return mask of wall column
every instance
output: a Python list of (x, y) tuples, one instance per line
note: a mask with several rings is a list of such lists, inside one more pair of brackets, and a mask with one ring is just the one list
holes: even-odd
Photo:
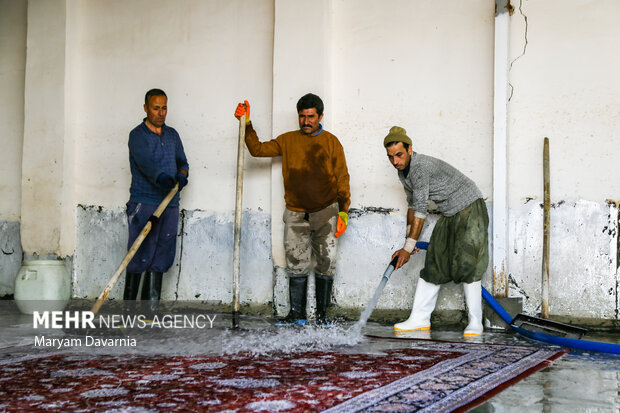
[[(273, 57), (273, 105), (272, 136), (275, 137), (284, 132), (299, 128), (296, 111), (296, 104), (299, 98), (309, 92), (319, 95), (325, 103), (323, 125), (326, 130), (333, 121), (330, 117), (333, 103), (331, 97), (332, 51), (329, 41), (332, 27), (331, 14), (332, 0), (305, 0), (292, 2), (288, 0), (275, 0), (274, 42)], [(285, 267), (285, 258), (283, 244), (283, 231), (284, 193), (280, 158), (274, 158), (272, 165), (271, 180), (272, 250), (275, 272), (274, 305), (278, 314), (284, 314), (288, 295)]]
[(494, 131), (493, 148), (493, 198), (492, 233), (493, 295), (497, 297), (508, 297), (508, 263), (507, 259), (508, 243), (508, 228), (507, 175), (508, 171), (507, 144), (508, 75), (509, 69), (508, 55), (509, 37), (509, 9), (510, 5), (508, 0), (496, 0), (494, 55), (494, 122), (493, 127)]
[(27, 0), (0, 0), (0, 86), (0, 122), (3, 126), (2, 141), (2, 149), (0, 153), (0, 185), (2, 196), (0, 196), (0, 297), (13, 294), (15, 279), (22, 262), (22, 254), (20, 238), (21, 192), (21, 165), (24, 129), (24, 85), (26, 54), (26, 36)]
[[(25, 256), (47, 257), (69, 255), (72, 251), (61, 247), (63, 236), (63, 221), (72, 216), (73, 179), (70, 167), (72, 159), (67, 160), (66, 149), (74, 147), (67, 139), (67, 89), (68, 79), (66, 70), (67, 20), (67, 0), (44, 0), (28, 2), (26, 71), (25, 78), (24, 133), (22, 165), (21, 239)], [(74, 233), (74, 227), (70, 225), (65, 232)]]

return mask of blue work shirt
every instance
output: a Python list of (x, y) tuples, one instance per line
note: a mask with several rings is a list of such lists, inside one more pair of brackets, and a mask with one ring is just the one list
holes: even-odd
[[(189, 173), (189, 167), (180, 137), (176, 130), (164, 124), (161, 129), (161, 136), (150, 130), (144, 121), (129, 133), (129, 157), (132, 180), (130, 188), (130, 201), (152, 205), (159, 205), (170, 191), (159, 186), (156, 181), (161, 172), (174, 177), (181, 168)], [(178, 192), (169, 205), (178, 207), (180, 198)]]

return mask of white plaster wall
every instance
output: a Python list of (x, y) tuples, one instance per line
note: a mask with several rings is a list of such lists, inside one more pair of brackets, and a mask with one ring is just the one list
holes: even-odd
[[(610, 319), (617, 318), (616, 310), (617, 284), (615, 275), (616, 269), (618, 209), (614, 204), (602, 204), (589, 201), (555, 203), (550, 211), (550, 247), (549, 258), (550, 274), (549, 295), (550, 315), (569, 315), (574, 317), (594, 319)], [(543, 210), (540, 201), (532, 200), (521, 207), (510, 211), (510, 295), (523, 297), (524, 309), (528, 314), (539, 314), (541, 305), (542, 243)]]
[[(169, 96), (167, 124), (179, 130), (190, 165), (190, 185), (182, 191), (181, 208), (187, 210), (180, 230), (175, 264), (166, 275), (163, 287), (163, 299), (220, 301), (225, 304), (230, 302), (232, 246), (222, 242), (228, 234), (232, 244), (232, 212), (234, 208), (238, 129), (238, 124), (233, 115), (237, 102), (247, 99), (252, 103), (252, 119), (269, 131), (271, 127), (271, 112), (273, 28), (273, 5), (271, 1), (185, 1), (180, 4), (161, 1), (72, 2), (75, 57), (72, 98), (75, 116), (76, 156), (76, 197), (79, 204), (97, 208), (78, 207), (74, 294), (78, 297), (96, 297), (124, 255), (126, 241), (123, 208), (127, 199), (130, 180), (127, 144), (129, 131), (142, 121), (144, 92), (153, 87), (163, 88)], [(269, 223), (252, 227), (252, 217), (267, 215), (270, 208), (270, 159), (254, 159), (246, 152), (244, 188), (244, 208), (253, 211), (244, 214), (242, 281), (241, 301), (245, 303), (266, 303), (272, 300), (271, 287), (272, 268), (270, 252)], [(266, 250), (245, 245), (258, 239), (268, 244)], [(111, 298), (122, 298), (122, 279), (112, 293)]]
[[(123, 208), (106, 209), (88, 206), (80, 206), (76, 207), (77, 224), (76, 231), (77, 247), (73, 256), (72, 297), (77, 298), (89, 298), (94, 299), (98, 297), (104, 289), (121, 262), (127, 251), (127, 242), (128, 234), (127, 229), (126, 216)], [(124, 275), (109, 293), (109, 299), (122, 299), (124, 287)], [(172, 272), (177, 268), (175, 266), (168, 272)]]
[[(332, 51), (334, 43), (332, 30), (334, 13), (331, 0), (305, 0), (293, 2), (286, 0), (274, 0), (275, 10), (273, 57), (273, 116), (271, 136), (265, 131), (265, 127), (257, 122), (253, 122), (260, 138), (264, 141), (299, 127), (296, 109), (296, 104), (300, 97), (308, 93), (318, 94), (324, 102), (325, 106), (322, 122), (324, 129), (333, 133), (332, 125), (334, 124), (333, 112), (332, 85), (333, 70), (332, 65)], [(272, 252), (274, 263), (279, 269), (276, 273), (276, 279), (284, 275), (280, 269), (286, 265), (283, 244), (283, 234), (284, 226), (282, 218), (285, 209), (281, 157), (272, 160), (271, 177)]]
[[(403, 189), (396, 172), (387, 159), (383, 141), (391, 126), (398, 125), (404, 127), (413, 141), (414, 150), (445, 160), (473, 179), (487, 198), (492, 193), (493, 5), (485, 1), (460, 2), (376, 1), (334, 1), (333, 6), (333, 110), (333, 132), (339, 137), (345, 149), (351, 180), (352, 208), (371, 207), (393, 208), (397, 215), (366, 214), (351, 220), (349, 229), (342, 238), (336, 285), (336, 301), (346, 307), (365, 306), (370, 299), (394, 251), (403, 246), (407, 205)], [(411, 308), (413, 293), (425, 256), (423, 252), (413, 258), (407, 266), (393, 275), (376, 308), (407, 310)], [(461, 287), (449, 283), (441, 291), (437, 307), (443, 310), (464, 308)], [(437, 217), (429, 216), (429, 225), (425, 226), (421, 238), (428, 240)]]
[[(164, 276), (161, 295), (164, 300), (199, 301), (226, 306), (232, 302), (233, 226), (234, 217), (232, 211), (225, 213), (198, 211), (181, 212), (177, 240), (175, 263)], [(106, 209), (98, 207), (78, 206), (77, 211), (77, 237), (78, 245), (73, 261), (73, 297), (95, 299), (103, 290), (125, 255), (127, 248), (127, 219), (123, 208)], [(241, 303), (263, 308), (272, 301), (272, 281), (273, 263), (271, 259), (270, 216), (267, 212), (244, 211), (242, 225), (240, 292)], [(108, 297), (113, 300), (122, 300), (125, 276), (121, 276)]]
[[(66, 94), (63, 179), (71, 183), (61, 198), (86, 207), (77, 212), (74, 295), (92, 297), (100, 292), (93, 279), (103, 286), (124, 252), (123, 206), (128, 197), (129, 180), (127, 141), (129, 131), (141, 121), (144, 91), (161, 86), (169, 95), (168, 123), (180, 132), (191, 164), (190, 185), (181, 193), (186, 225), (179, 235), (183, 245), (164, 287), (166, 297), (229, 301), (229, 246), (225, 241), (234, 207), (237, 124), (232, 114), (237, 102), (247, 98), (252, 103), (252, 118), (263, 141), (298, 126), (293, 106), (300, 95), (310, 90), (321, 95), (326, 102), (325, 127), (339, 137), (345, 149), (351, 177), (352, 208), (380, 207), (398, 210), (387, 215), (369, 213), (353, 217), (341, 244), (335, 293), (338, 304), (348, 308), (364, 306), (404, 233), (405, 196), (394, 170), (385, 157), (382, 141), (391, 125), (406, 127), (417, 151), (446, 160), (476, 181), (488, 202), (492, 201), (493, 5), (481, 0), (444, 2), (345, 0), (297, 1), (131, 1), (82, 2), (67, 0), (65, 89)], [(538, 201), (526, 202), (525, 197), (542, 197), (542, 137), (551, 137), (552, 200), (561, 206), (552, 210), (552, 314), (617, 318), (616, 232), (602, 232), (617, 225), (617, 209), (604, 201), (617, 198), (614, 131), (618, 129), (618, 56), (614, 52), (620, 32), (613, 19), (620, 6), (614, 1), (579, 1), (566, 4), (554, 1), (521, 1), (511, 19), (512, 95), (509, 108), (509, 172), (511, 267), (511, 294), (526, 296), (526, 310), (537, 312), (542, 228)], [(243, 252), (242, 302), (273, 303), (279, 310), (287, 292), (282, 288), (282, 186), (280, 162), (253, 158), (246, 152), (244, 208), (248, 229), (242, 243), (258, 243), (258, 249)], [(378, 308), (409, 309), (423, 253), (405, 269), (393, 275)], [(439, 303), (440, 309), (463, 308), (459, 287), (447, 286)], [(576, 257), (570, 246), (588, 243)], [(578, 306), (587, 288), (589, 305)], [(270, 282), (277, 284), (275, 298), (271, 293)], [(421, 238), (431, 236), (427, 227)]]
[(67, 66), (68, 59), (67, 46), (71, 41), (72, 33), (67, 24), (69, 12), (66, 0), (51, 0), (42, 2), (29, 2), (28, 7), (24, 102), (24, 132), (22, 156), (21, 240), (24, 251), (27, 255), (69, 255), (62, 243), (74, 239), (75, 226), (73, 188), (73, 138), (69, 132), (71, 120), (67, 94), (71, 71)]
[(21, 266), (22, 260), (22, 252), (19, 233), (19, 222), (14, 222), (0, 221), (0, 297), (13, 294), (15, 281), (17, 275)]
[[(232, 304), (233, 240), (234, 213), (222, 214), (210, 212), (197, 211), (186, 213), (184, 224), (182, 263), (175, 291), (179, 299), (202, 300), (222, 304)], [(244, 211), (242, 218), (242, 237), (240, 254), (243, 258), (240, 270), (240, 302), (251, 304), (266, 304), (272, 301), (272, 282), (273, 264), (271, 259), (270, 224), (270, 215), (264, 212)]]
[(519, 207), (526, 197), (543, 198), (542, 165), (543, 137), (550, 137), (550, 175), (552, 203), (562, 200), (586, 200), (598, 202), (620, 198), (620, 164), (618, 160), (618, 151), (620, 123), (620, 80), (620, 55), (617, 51), (620, 40), (620, 2), (613, 0), (582, 0), (569, 2), (547, 0), (516, 2), (517, 9), (511, 20), (511, 47), (512, 66), (510, 80), (513, 89), (509, 107), (509, 203), (512, 208)]
[(618, 161), (618, 131), (620, 127), (620, 83), (617, 76), (620, 71), (620, 56), (616, 52), (620, 37), (620, 26), (616, 23), (620, 12), (620, 3), (612, 0), (563, 2), (551, 1), (522, 1), (512, 4), (517, 8), (511, 19), (510, 69), (511, 97), (509, 105), (508, 190), (510, 210), (510, 245), (509, 263), (511, 295), (523, 296), (526, 310), (531, 314), (540, 312), (542, 265), (542, 210), (540, 206), (543, 196), (543, 137), (550, 137), (550, 184), (551, 202), (557, 207), (551, 208), (550, 263), (550, 314), (597, 319), (617, 318), (618, 298), (617, 251), (617, 208), (606, 203), (607, 199), (617, 200), (620, 196), (620, 182), (615, 178), (620, 172)]
[(492, 191), (493, 4), (486, 1), (450, 1), (446, 2), (400, 1), (379, 2), (370, 0), (354, 1), (334, 1), (333, 95), (334, 131), (345, 147), (351, 178), (352, 206), (379, 206), (399, 209), (406, 213), (403, 188), (394, 169), (387, 160), (383, 140), (392, 125), (404, 126), (413, 141), (414, 150), (443, 159), (459, 169), (475, 181), (487, 198)]
[(0, 297), (13, 293), (15, 278), (21, 265), (22, 255), (20, 236), (22, 157), (24, 122), (24, 87), (25, 79), (27, 0), (0, 0), (0, 124), (4, 126), (0, 137), (1, 149), (0, 157)]
[(20, 215), (22, 154), (24, 119), (24, 85), (26, 54), (26, 36), (27, 0), (0, 0), (0, 57), (0, 123), (4, 127), (0, 138), (2, 149), (0, 153), (0, 214), (0, 220), (19, 221)]
[[(237, 102), (246, 98), (253, 104), (252, 119), (270, 127), (271, 109), (271, 60), (273, 41), (273, 3), (266, 0), (252, 2), (223, 0), (171, 2), (146, 0), (132, 1), (104, 1), (80, 2), (75, 4), (79, 17), (76, 28), (78, 61), (75, 75), (77, 147), (76, 164), (76, 197), (79, 204), (119, 207), (128, 200), (130, 179), (127, 143), (129, 133), (144, 117), (143, 107), (145, 91), (155, 86), (164, 89), (169, 97), (167, 123), (179, 131), (190, 163), (189, 185), (182, 193), (181, 208), (193, 210), (230, 211), (234, 209), (238, 124), (233, 115)], [(244, 207), (269, 209), (270, 160), (256, 160), (248, 155), (246, 163)]]

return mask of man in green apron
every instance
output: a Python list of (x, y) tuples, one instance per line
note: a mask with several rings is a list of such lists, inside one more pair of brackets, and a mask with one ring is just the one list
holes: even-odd
[(385, 138), (384, 143), (389, 160), (398, 171), (399, 178), (404, 187), (408, 204), (406, 239), (403, 248), (395, 252), (392, 258), (397, 258), (396, 269), (408, 262), (411, 255), (417, 252), (415, 245), (419, 237), (426, 217), (429, 200), (434, 201), (441, 215), (431, 236), (424, 267), (421, 271), (410, 316), (406, 321), (393, 325), (396, 331), (430, 330), (430, 316), (434, 309), (441, 284), (452, 282), (463, 284), (468, 314), (468, 323), (464, 335), (479, 335), (483, 332), (481, 298), (481, 279), (488, 266), (488, 214), (482, 194), (473, 181), (444, 161), (412, 151), (412, 142), (403, 128), (394, 125)]

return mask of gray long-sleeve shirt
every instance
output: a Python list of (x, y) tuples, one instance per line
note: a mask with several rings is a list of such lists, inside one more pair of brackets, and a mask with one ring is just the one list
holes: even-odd
[(402, 171), (397, 172), (404, 187), (407, 197), (408, 207), (414, 210), (417, 217), (425, 218), (429, 200), (433, 200), (437, 205), (439, 212), (445, 216), (452, 216), (461, 211), (478, 199), (482, 198), (482, 194), (474, 182), (455, 168), (442, 160), (414, 152), (411, 159), (408, 175), (406, 177)]

